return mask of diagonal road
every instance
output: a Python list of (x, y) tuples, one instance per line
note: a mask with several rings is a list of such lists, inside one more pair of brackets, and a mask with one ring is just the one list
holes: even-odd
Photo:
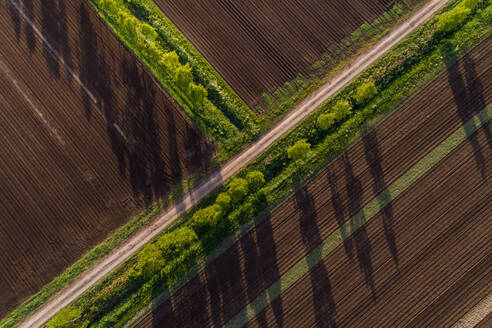
[(64, 289), (59, 292), (23, 322), (18, 326), (24, 328), (39, 328), (61, 309), (69, 304), (102, 278), (121, 264), (172, 223), (180, 216), (228, 179), (238, 172), (312, 112), (378, 59), (388, 52), (389, 50), (430, 18), (449, 1), (447, 0), (431, 0), (411, 17), (400, 25), (365, 53), (358, 57), (355, 61), (299, 104), (278, 124), (263, 136), (231, 160), (219, 170), (211, 175), (178, 202), (156, 218), (152, 225), (145, 227), (121, 245)]

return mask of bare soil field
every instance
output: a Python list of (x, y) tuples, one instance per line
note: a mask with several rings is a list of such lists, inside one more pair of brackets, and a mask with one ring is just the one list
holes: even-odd
[(0, 4), (0, 103), (0, 187), (2, 199), (0, 205), (0, 318), (51, 280), (122, 224), (162, 196), (190, 173), (207, 165), (214, 150), (148, 72), (118, 40), (87, 1), (8, 1)]
[[(491, 60), (488, 55), (492, 47), (492, 38), (489, 38), (408, 101), (396, 112), (368, 133), (342, 156), (333, 162), (312, 181), (278, 207), (264, 220), (159, 307), (139, 323), (138, 327), (207, 327), (222, 326), (337, 229), (461, 126), (492, 101), (491, 73)], [(341, 259), (358, 270), (354, 273), (342, 272), (346, 285), (352, 285), (352, 281), (373, 277), (376, 273), (376, 266), (366, 261), (367, 253), (379, 255), (390, 269), (403, 271), (403, 263), (418, 264), (412, 254), (408, 255), (403, 240), (415, 237), (412, 229), (400, 228), (412, 223), (433, 227), (433, 218), (440, 217), (452, 204), (460, 210), (473, 209), (477, 211), (468, 215), (477, 219), (476, 224), (484, 224), (484, 195), (491, 170), (490, 164), (492, 136), (489, 123), (481, 132), (470, 137), (458, 153), (458, 162), (448, 161), (443, 171), (450, 177), (436, 172), (438, 178), (426, 178), (404, 195), (398, 203), (388, 205), (371, 223), (378, 231), (368, 240), (366, 227), (343, 244), (337, 252), (343, 255)], [(278, 326), (288, 323), (286, 311), (296, 304), (293, 297), (287, 304), (281, 297), (251, 324)], [(306, 293), (318, 290), (320, 294), (315, 297), (320, 303), (305, 303), (303, 310), (313, 316), (316, 308), (330, 313), (338, 300), (326, 296), (326, 291), (317, 288), (306, 287)], [(423, 247), (446, 232), (437, 225), (432, 234), (423, 239)], [(449, 224), (458, 223), (465, 214), (456, 210), (447, 214), (453, 217)], [(372, 288), (376, 296), (383, 291), (380, 286), (369, 280), (368, 286)], [(376, 253), (370, 245), (373, 240), (382, 243), (382, 250)], [(424, 202), (428, 206), (435, 204), (437, 208), (421, 213)], [(304, 318), (300, 309), (291, 313), (292, 318)], [(462, 191), (455, 184), (465, 181), (469, 189)], [(453, 190), (457, 195), (449, 198), (456, 203), (448, 203), (446, 197)], [(384, 288), (391, 290), (393, 280), (387, 280)], [(413, 212), (419, 214), (420, 222), (407, 213)], [(437, 206), (440, 198), (435, 196), (447, 191)], [(480, 259), (475, 258), (475, 264), (468, 269), (475, 268)], [(425, 187), (434, 192), (429, 197)], [(430, 271), (428, 281), (435, 279)], [(389, 305), (382, 310), (393, 311)], [(362, 303), (358, 307), (361, 311), (365, 308)], [(467, 172), (471, 172), (468, 184)]]
[[(226, 81), (250, 107), (254, 108), (263, 92), (271, 93), (288, 81), (294, 79), (297, 75), (309, 72), (311, 66), (325, 54), (336, 56), (340, 49), (339, 43), (366, 22), (371, 22), (390, 8), (396, 2), (391, 0), (361, 0), (346, 1), (342, 0), (326, 1), (313, 0), (303, 1), (251, 1), (228, 0), (210, 1), (178, 0), (156, 0), (155, 2), (165, 14), (203, 55)], [(424, 0), (411, 0), (406, 2), (414, 6)]]
[[(490, 195), (488, 185), (475, 166), (474, 147), (466, 142), (392, 204), (393, 227), (394, 237), (398, 246), (398, 258), (393, 258), (388, 241), (385, 237), (385, 212), (381, 213), (351, 238), (355, 255), (351, 259), (342, 246), (337, 249), (280, 297), (283, 307), (280, 317), (270, 307), (258, 315), (247, 327), (277, 327), (279, 318), (286, 327), (450, 327), (492, 291), (492, 282), (490, 278), (492, 263), (490, 224), (492, 212), (488, 202)], [(475, 136), (481, 151), (488, 155), (492, 154), (485, 131), (480, 129)], [(490, 161), (487, 165), (486, 180), (492, 177), (492, 169)], [(484, 128), (492, 128), (490, 124)]]

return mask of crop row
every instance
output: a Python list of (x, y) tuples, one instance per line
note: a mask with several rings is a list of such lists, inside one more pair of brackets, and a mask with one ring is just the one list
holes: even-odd
[[(76, 317), (81, 324), (97, 323), (101, 326), (117, 326), (129, 319), (136, 310), (161, 291), (174, 285), (193, 267), (242, 224), (250, 221), (268, 205), (272, 206), (282, 200), (304, 176), (311, 176), (322, 164), (342, 151), (357, 134), (365, 123), (379, 114), (387, 112), (395, 108), (414, 91), (439, 73), (444, 67), (443, 58), (450, 49), (458, 54), (463, 54), (490, 34), (490, 20), (492, 6), (486, 2), (480, 2), (478, 9), (471, 10), (466, 17), (452, 29), (446, 30), (440, 27), (446, 15), (438, 16), (419, 29), (319, 109), (234, 179), (232, 185), (252, 171), (261, 171), (266, 180), (265, 186), (257, 192), (249, 195), (231, 212), (219, 213), (215, 197), (230, 188), (232, 184), (223, 187), (201, 203), (201, 210), (187, 213), (176, 227), (158, 237), (158, 243), (165, 243), (166, 238), (183, 247), (174, 248), (171, 255), (162, 262), (149, 260), (148, 271), (134, 269), (147, 266), (148, 256), (135, 256), (119, 269), (76, 301), (73, 305), (62, 312), (52, 321), (53, 325)], [(355, 99), (351, 112), (326, 130), (318, 128), (318, 117), (327, 112), (339, 102)], [(287, 159), (286, 149), (301, 139), (308, 139), (313, 148), (303, 160), (291, 161)], [(446, 12), (451, 12), (458, 1), (453, 1), (451, 5), (446, 7)], [(197, 221), (205, 222), (207, 229), (197, 228)], [(465, 0), (460, 3), (476, 5), (477, 1)], [(365, 94), (369, 94), (372, 99), (363, 99)], [(373, 83), (379, 93), (374, 94)], [(142, 274), (130, 274), (134, 270)], [(143, 272), (155, 273), (150, 275)], [(240, 181), (239, 185), (246, 185)]]

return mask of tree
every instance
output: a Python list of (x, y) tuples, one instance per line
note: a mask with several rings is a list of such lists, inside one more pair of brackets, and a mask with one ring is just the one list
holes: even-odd
[(118, 20), (117, 18), (118, 23), (122, 28), (123, 33), (125, 37), (129, 39), (131, 41), (136, 41), (137, 39), (137, 34), (136, 30), (137, 26), (139, 23), (138, 19), (131, 15), (125, 12), (119, 10), (118, 15)]
[(216, 201), (215, 203), (221, 207), (223, 212), (227, 212), (230, 208), (231, 202), (232, 201), (231, 197), (228, 193), (224, 192), (222, 192), (217, 196)]
[(265, 179), (263, 173), (259, 171), (252, 171), (247, 174), (246, 179), (248, 183), (248, 188), (250, 192), (257, 192), (265, 183)]
[(186, 65), (181, 65), (176, 69), (175, 73), (175, 77), (176, 85), (184, 92), (182, 93), (188, 94), (188, 93), (190, 86), (191, 81), (192, 82), (193, 78), (190, 66), (188, 62)]
[(357, 104), (363, 104), (370, 99), (374, 97), (377, 93), (378, 92), (374, 82), (372, 80), (361, 85), (357, 88), (355, 93), (354, 98)]
[(460, 5), (445, 13), (440, 16), (437, 25), (437, 30), (440, 32), (448, 32), (453, 30), (463, 22), (471, 12), (471, 9)]
[(209, 231), (213, 227), (217, 225), (222, 215), (222, 210), (220, 206), (216, 204), (207, 207), (199, 210), (195, 212), (192, 219), (194, 228), (196, 232), (200, 235), (204, 234)]
[(332, 110), (333, 113), (335, 117), (335, 120), (338, 121), (343, 119), (347, 116), (351, 114), (352, 106), (347, 100), (339, 100), (335, 105)]
[(157, 246), (153, 244), (147, 244), (143, 249), (138, 255), (137, 262), (137, 271), (141, 272), (141, 274), (145, 281), (149, 280), (161, 270), (165, 263), (161, 252)]
[(191, 82), (190, 87), (190, 99), (192, 103), (195, 107), (198, 106), (203, 105), (204, 102), (207, 96), (207, 90), (201, 85), (197, 85)]
[(249, 192), (248, 185), (248, 181), (242, 178), (235, 178), (229, 183), (228, 188), (228, 192), (234, 202), (236, 203), (240, 202)]
[(293, 160), (296, 161), (303, 159), (305, 159), (311, 148), (311, 144), (307, 142), (307, 139), (302, 139), (300, 140), (299, 140), (293, 145), (287, 149), (288, 157)]
[(328, 130), (335, 122), (335, 114), (333, 113), (324, 113), (326, 114), (322, 114), (318, 117), (317, 122), (318, 127), (322, 130)]
[(185, 250), (191, 247), (192, 244), (198, 240), (198, 236), (191, 228), (187, 227), (183, 227), (166, 234), (165, 234), (158, 239), (157, 244), (163, 258), (168, 262), (169, 262), (178, 257)]
[(169, 73), (174, 75), (176, 71), (181, 65), (179, 61), (179, 57), (175, 51), (170, 51), (172, 52), (163, 53), (161, 56), (160, 60), (160, 64), (164, 66), (167, 70)]

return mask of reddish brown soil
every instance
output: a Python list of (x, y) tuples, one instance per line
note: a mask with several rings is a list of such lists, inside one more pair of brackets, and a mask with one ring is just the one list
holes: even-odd
[[(293, 0), (285, 1), (224, 0), (210, 1), (182, 0), (156, 0), (155, 2), (179, 29), (193, 44), (246, 103), (253, 108), (263, 92), (272, 92), (298, 75), (308, 73), (311, 65), (327, 53), (333, 56), (340, 50), (339, 43), (367, 21), (372, 21), (389, 9), (395, 1), (387, 0), (337, 0), (325, 1), (313, 0), (297, 1)], [(412, 0), (407, 2), (413, 5), (423, 0)]]
[[(50, 45), (49, 47), (8, 0), (0, 5), (0, 72), (0, 191), (0, 318), (38, 290), (134, 215), (165, 194), (179, 181), (208, 162), (212, 150), (202, 136), (144, 68), (118, 40), (86, 0), (64, 1), (12, 1), (19, 5)], [(79, 78), (87, 90), (83, 88), (71, 71)]]
[[(484, 42), (406, 103), (403, 107), (379, 125), (348, 150), (346, 154), (333, 162), (312, 181), (287, 200), (252, 231), (247, 234), (185, 286), (140, 323), (138, 327), (207, 327), (223, 325), (323, 240), (391, 184), (478, 112), (486, 107), (492, 100), (490, 51), (492, 47), (492, 37)], [(389, 255), (386, 261), (393, 264), (413, 260), (400, 251), (401, 243), (397, 233), (407, 232), (411, 234), (412, 230), (396, 230), (396, 221), (407, 217), (401, 211), (397, 217), (394, 205), (390, 203), (378, 218), (373, 219), (374, 224), (383, 229), (378, 238), (384, 241), (384, 256)], [(484, 181), (490, 174), (490, 153), (492, 137), (489, 124), (481, 133), (486, 134), (488, 143), (484, 149), (477, 135), (470, 137), (465, 144), (472, 148), (471, 164), (466, 167)], [(365, 228), (353, 238), (349, 238), (340, 248), (346, 260), (357, 268), (359, 262), (363, 264), (365, 248), (364, 244)], [(270, 309), (278, 320), (276, 324), (281, 326), (285, 304), (280, 298)], [(427, 196), (421, 189), (413, 189), (412, 199)], [(321, 294), (319, 307), (326, 307)], [(459, 162), (454, 165), (449, 164), (451, 170), (457, 169)], [(315, 313), (312, 304), (307, 310)]]
[[(393, 228), (398, 247), (398, 261), (394, 261), (385, 237), (384, 214), (379, 215), (352, 237), (358, 257), (351, 259), (347, 257), (342, 246), (337, 249), (280, 297), (283, 308), (280, 317), (286, 327), (450, 327), (492, 291), (492, 282), (490, 278), (492, 263), (490, 224), (492, 210), (489, 205), (489, 190), (486, 182), (475, 167), (474, 148), (470, 143), (464, 143), (455, 152), (440, 163), (393, 203)], [(279, 317), (268, 307), (247, 327), (277, 327)], [(492, 155), (483, 129), (475, 135), (482, 152)], [(492, 167), (488, 162), (486, 180), (492, 177)]]

